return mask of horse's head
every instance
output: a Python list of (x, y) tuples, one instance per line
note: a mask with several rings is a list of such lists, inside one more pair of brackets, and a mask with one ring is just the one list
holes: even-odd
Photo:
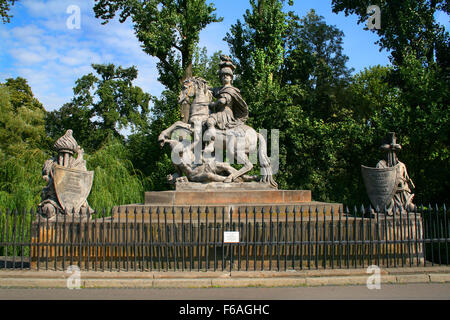
[(209, 89), (210, 89), (207, 83), (203, 78), (197, 77), (191, 77), (186, 79), (183, 83), (182, 89), (178, 98), (178, 104), (186, 103), (189, 98), (193, 97), (198, 100), (207, 100), (211, 101), (212, 95)]
[(185, 101), (194, 96), (195, 96), (195, 84), (193, 80), (193, 78), (187, 78), (183, 83), (182, 89), (179, 95), (178, 99), (178, 103), (181, 104), (185, 102), (189, 102), (190, 101)]

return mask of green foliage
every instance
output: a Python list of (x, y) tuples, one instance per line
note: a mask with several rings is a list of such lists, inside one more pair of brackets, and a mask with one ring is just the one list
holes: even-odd
[(389, 78), (394, 69), (391, 67), (386, 67), (377, 65), (370, 68), (366, 68), (357, 74), (352, 78), (347, 91), (348, 100), (346, 100), (353, 114), (353, 118), (364, 123), (370, 120), (375, 113), (380, 114), (386, 106), (398, 103), (399, 89), (388, 84)]
[[(5, 211), (0, 211), (0, 231), (2, 234), (1, 242), (17, 243), (30, 243), (31, 241), (30, 223), (32, 218), (31, 211), (18, 211), (14, 210), (9, 212)], [(30, 246), (15, 246), (11, 245), (9, 246), (0, 246), (0, 256), (15, 256), (17, 260), (22, 259), (17, 257), (28, 257), (30, 254)]]
[(72, 129), (79, 143), (89, 152), (97, 150), (110, 136), (125, 140), (119, 131), (124, 128), (130, 127), (132, 131), (141, 130), (148, 125), (148, 118), (150, 95), (143, 92), (140, 87), (133, 86), (132, 82), (137, 78), (137, 71), (135, 67), (126, 68), (116, 67), (112, 64), (105, 65), (93, 64), (92, 66), (98, 75), (91, 73), (78, 79), (74, 88), (74, 97), (71, 103), (66, 104), (59, 110), (51, 112), (47, 115), (46, 128), (48, 134), (54, 138), (61, 136), (68, 128)]
[(416, 58), (416, 54), (406, 54), (403, 60), (404, 64), (397, 69), (394, 75), (399, 83), (400, 93), (400, 103), (386, 110), (387, 116), (380, 119), (381, 126), (385, 128), (391, 128), (396, 130), (402, 138), (404, 150), (400, 155), (401, 160), (406, 163), (411, 177), (415, 182), (417, 190), (417, 200), (422, 201), (430, 201), (435, 202), (448, 201), (449, 180), (450, 176), (449, 164), (450, 156), (449, 152), (450, 124), (450, 108), (448, 102), (450, 98), (450, 90), (449, 79), (444, 77), (441, 69), (435, 64), (430, 67), (424, 67), (423, 62)]
[(45, 183), (42, 177), (41, 171), (43, 163), (46, 159), (46, 154), (39, 150), (37, 151), (27, 151), (20, 156), (10, 157), (3, 153), (0, 153), (0, 208), (21, 209), (35, 207), (40, 201), (40, 193)]
[(159, 59), (158, 67), (159, 73), (159, 81), (169, 89), (177, 92), (182, 79), (192, 76), (192, 63), (194, 50), (199, 40), (199, 32), (211, 23), (223, 21), (214, 14), (215, 8), (213, 4), (206, 4), (206, 0), (173, 0), (167, 1), (153, 0), (145, 1), (125, 0), (121, 1), (105, 0), (97, 0), (94, 9), (97, 18), (101, 18), (105, 24), (118, 13), (122, 23), (131, 17), (133, 23), (136, 36), (142, 44), (145, 52)]
[(45, 110), (33, 94), (25, 79), (21, 78), (7, 79), (5, 83), (0, 85), (0, 208), (29, 208), (38, 204), (40, 191), (44, 183), (41, 177), (41, 169), (46, 157), (46, 150), (50, 141), (45, 137), (44, 122)]
[(223, 53), (220, 51), (214, 52), (212, 56), (208, 56), (207, 51), (205, 46), (203, 49), (196, 48), (194, 52), (193, 69), (193, 76), (197, 76), (205, 79), (211, 87), (219, 87), (223, 84), (221, 84), (218, 71), (219, 71), (220, 55)]
[(232, 54), (238, 61), (238, 67), (237, 72), (242, 78), (242, 83), (252, 82), (255, 83), (262, 81), (269, 84), (273, 79), (274, 73), (278, 72), (284, 60), (285, 52), (285, 43), (287, 36), (287, 32), (293, 23), (295, 23), (297, 18), (293, 13), (284, 13), (282, 10), (284, 0), (262, 0), (260, 1), (250, 0), (251, 10), (247, 10), (244, 16), (244, 24), (239, 20), (231, 28), (224, 40), (228, 42)]
[(9, 23), (12, 16), (8, 14), (8, 12), (11, 8), (11, 6), (17, 1), (15, 0), (0, 0), (0, 16), (2, 19), (2, 21), (5, 25), (5, 23)]
[(296, 102), (302, 105), (312, 116), (329, 121), (336, 121), (347, 116), (344, 100), (346, 95), (345, 90), (349, 80), (352, 70), (347, 68), (348, 57), (343, 52), (343, 41), (344, 33), (335, 27), (326, 24), (322, 16), (319, 16), (312, 10), (298, 22), (295, 28), (291, 28), (291, 34), (289, 38), (286, 63), (283, 73), (283, 79), (285, 83), (299, 84), (307, 90), (307, 94), (299, 98)]
[(86, 155), (87, 168), (94, 171), (94, 181), (91, 192), (88, 198), (88, 201), (92, 208), (106, 209), (108, 213), (112, 207), (116, 205), (135, 203), (143, 203), (144, 190), (142, 182), (142, 176), (134, 170), (128, 151), (122, 143), (116, 139), (112, 139), (102, 148), (92, 155)]
[[(44, 119), (45, 111), (41, 104), (34, 97), (32, 92), (25, 79), (18, 78), (16, 79), (8, 79), (5, 84), (0, 85), (0, 202), (0, 208), (18, 209), (35, 207), (41, 201), (40, 194), (45, 182), (42, 178), (41, 170), (45, 160), (51, 157), (50, 146), (55, 142), (46, 137), (44, 127)], [(134, 171), (129, 155), (123, 143), (113, 139), (102, 148), (93, 154), (86, 156), (88, 168), (95, 171), (94, 184), (89, 199), (91, 206), (101, 208), (110, 208), (114, 205), (136, 202), (142, 202), (143, 192), (142, 177)], [(120, 100), (125, 102), (128, 98), (124, 92), (140, 95), (141, 89), (135, 90), (128, 83), (123, 85), (119, 84), (115, 87), (126, 96)], [(95, 127), (91, 126), (82, 132), (87, 136), (93, 136)], [(63, 125), (68, 116), (64, 109), (59, 115)], [(79, 129), (83, 122), (78, 127), (72, 122), (71, 128)], [(67, 127), (62, 126), (60, 129), (63, 133)], [(55, 126), (55, 122), (47, 125)], [(47, 117), (47, 121), (50, 121), (51, 117)], [(125, 87), (131, 90), (124, 89), (120, 90)]]
[(44, 128), (44, 120), (45, 110), (38, 100), (34, 97), (32, 92), (25, 79), (19, 77), (15, 79), (7, 79), (5, 83), (0, 85), (0, 151), (9, 156), (21, 155), (25, 152), (34, 151), (46, 145), (48, 141), (46, 140)]

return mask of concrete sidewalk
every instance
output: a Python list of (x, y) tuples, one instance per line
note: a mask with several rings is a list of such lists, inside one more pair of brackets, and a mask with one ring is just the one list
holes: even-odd
[[(226, 287), (287, 287), (310, 286), (339, 285), (365, 285), (369, 276), (374, 273), (367, 273), (367, 269), (328, 269), (324, 270), (280, 271), (244, 271), (222, 272), (204, 272), (200, 271), (184, 272), (137, 272), (133, 271), (109, 272), (81, 271), (80, 279), (82, 288), (203, 288)], [(67, 288), (67, 281), (71, 274), (63, 271), (36, 271), (32, 270), (20, 271), (0, 270), (0, 288)], [(433, 283), (450, 283), (450, 266), (436, 266), (431, 267), (385, 268), (380, 271), (382, 284)]]

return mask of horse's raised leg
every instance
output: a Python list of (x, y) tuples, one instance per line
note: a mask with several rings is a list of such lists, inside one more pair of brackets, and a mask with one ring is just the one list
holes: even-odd
[(168, 128), (161, 132), (159, 136), (158, 137), (158, 141), (161, 145), (161, 148), (165, 141), (165, 140), (170, 139), (170, 137), (173, 131), (177, 128), (184, 128), (191, 131), (191, 127), (190, 124), (185, 123), (181, 121), (177, 121)]

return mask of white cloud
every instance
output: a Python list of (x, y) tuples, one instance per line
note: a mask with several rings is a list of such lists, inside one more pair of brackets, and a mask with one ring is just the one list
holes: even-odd
[[(156, 59), (144, 53), (139, 42), (136, 38), (130, 21), (122, 24), (115, 20), (103, 26), (100, 20), (95, 18), (92, 8), (94, 2), (82, 0), (51, 0), (47, 1), (25, 0), (19, 3), (27, 12), (29, 19), (20, 25), (6, 25), (0, 30), (0, 34), (7, 50), (8, 70), (3, 70), (4, 74), (13, 77), (21, 76), (27, 79), (35, 95), (44, 105), (48, 110), (52, 110), (69, 101), (73, 95), (72, 88), (79, 77), (93, 71), (91, 67), (91, 63), (113, 63), (124, 67), (137, 66), (139, 73), (135, 84), (142, 87), (144, 91), (148, 92), (153, 95), (159, 95), (164, 87), (157, 81)], [(70, 16), (66, 12), (67, 7), (72, 4), (79, 5), (81, 9), (81, 30), (71, 30), (66, 27), (66, 19)]]
[(44, 57), (41, 55), (37, 53), (33, 52), (29, 52), (17, 49), (12, 49), (11, 52), (15, 57), (18, 63), (26, 65), (30, 65), (38, 63), (43, 61)]

